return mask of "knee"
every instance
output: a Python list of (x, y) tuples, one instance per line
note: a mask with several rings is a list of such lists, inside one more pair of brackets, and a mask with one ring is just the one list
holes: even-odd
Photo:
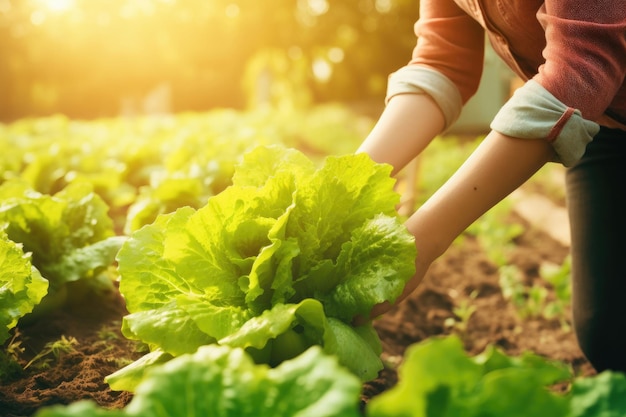
[(596, 371), (601, 372), (606, 370), (626, 372), (626, 329), (624, 325), (620, 326), (615, 325), (616, 318), (614, 316), (612, 320), (606, 320), (599, 317), (593, 317), (584, 319), (579, 317), (575, 317), (574, 324), (576, 335), (580, 349)]

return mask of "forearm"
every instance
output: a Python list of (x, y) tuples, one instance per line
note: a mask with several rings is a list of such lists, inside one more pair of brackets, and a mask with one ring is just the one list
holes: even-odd
[(431, 140), (443, 130), (445, 121), (443, 114), (431, 97), (426, 94), (401, 94), (395, 96), (390, 100), (374, 128), (356, 152), (365, 152), (375, 161), (381, 163), (388, 163), (394, 167), (393, 174), (399, 171), (425, 148)]
[(407, 295), (418, 284), (429, 265), (446, 250), (456, 237), (460, 235), (469, 225), (522, 184), (547, 162), (553, 158), (553, 149), (547, 141), (512, 138), (492, 131), (456, 173), (409, 218), (406, 223), (408, 229), (415, 236), (418, 255), (418, 271), (414, 279), (407, 287)]
[[(535, 172), (554, 157), (554, 151), (549, 142), (543, 140), (521, 139), (508, 137), (493, 130), (473, 153), (445, 184), (422, 205), (406, 222), (407, 229), (414, 235), (417, 251), (415, 276), (407, 283), (402, 294), (393, 304), (397, 304), (405, 298), (419, 285), (432, 262), (445, 252), (455, 238), (461, 234), (469, 225), (531, 177)], [(391, 303), (385, 302), (374, 307), (370, 317), (374, 318), (386, 312), (391, 307)]]

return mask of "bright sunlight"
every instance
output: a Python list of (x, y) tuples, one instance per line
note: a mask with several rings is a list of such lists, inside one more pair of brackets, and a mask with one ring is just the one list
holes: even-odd
[(68, 10), (75, 5), (75, 0), (39, 0), (39, 3), (44, 6), (51, 11), (56, 12), (63, 12)]

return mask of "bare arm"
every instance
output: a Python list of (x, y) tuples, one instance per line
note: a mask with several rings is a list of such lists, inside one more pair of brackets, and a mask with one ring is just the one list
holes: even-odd
[[(416, 274), (407, 285), (403, 294), (396, 303), (408, 296), (419, 284), (431, 263), (447, 249), (454, 239), (479, 217), (517, 188), (553, 157), (553, 149), (547, 141), (510, 138), (493, 130), (453, 176), (408, 219), (406, 226), (415, 237), (418, 254), (416, 261)], [(375, 307), (372, 317), (382, 314), (390, 308), (390, 304), (386, 303)]]
[(421, 152), (444, 127), (444, 117), (441, 111), (431, 97), (425, 94), (400, 94), (391, 99), (374, 128), (356, 152), (366, 152), (375, 162), (387, 163), (393, 166), (393, 175), (397, 174), (403, 167)]

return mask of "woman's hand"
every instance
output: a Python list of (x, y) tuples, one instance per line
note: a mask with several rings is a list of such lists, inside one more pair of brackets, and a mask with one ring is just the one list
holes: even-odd
[(430, 263), (424, 261), (418, 254), (416, 261), (416, 271), (411, 280), (406, 285), (402, 294), (392, 303), (387, 301), (374, 306), (368, 318), (360, 317), (355, 318), (354, 323), (355, 325), (364, 324), (386, 313), (396, 305), (398, 304), (410, 295), (417, 287), (424, 277), (430, 265)]

